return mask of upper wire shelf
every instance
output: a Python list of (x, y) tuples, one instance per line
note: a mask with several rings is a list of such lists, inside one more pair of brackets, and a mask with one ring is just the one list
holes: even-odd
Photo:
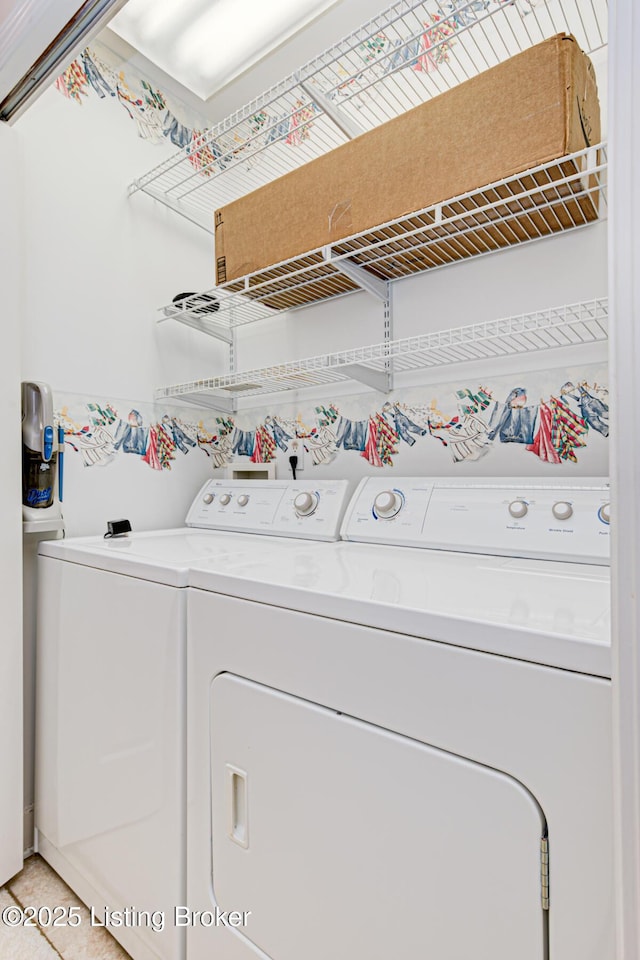
[(129, 192), (144, 191), (213, 233), (213, 210), (222, 206), (445, 91), (529, 47), (560, 32), (572, 33), (584, 51), (591, 54), (607, 44), (607, 0), (407, 0), (401, 0), (208, 131), (194, 131), (190, 144), (130, 184)]
[(154, 393), (157, 400), (177, 399), (222, 410), (233, 410), (238, 398), (250, 398), (355, 380), (386, 393), (392, 387), (392, 375), (458, 363), (606, 341), (608, 328), (608, 299), (601, 298), (544, 310), (376, 344), (267, 367), (160, 388)]
[(331, 300), (365, 288), (383, 300), (387, 299), (389, 282), (465, 259), (588, 225), (606, 214), (606, 145), (600, 144), (405, 216), (367, 232), (353, 236), (211, 290), (161, 308), (160, 322), (170, 317), (230, 344), (234, 329), (304, 305)]

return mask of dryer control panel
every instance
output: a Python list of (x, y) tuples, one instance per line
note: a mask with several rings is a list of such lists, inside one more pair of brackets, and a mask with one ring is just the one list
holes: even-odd
[(216, 530), (320, 540), (337, 540), (348, 497), (348, 484), (347, 480), (302, 482), (258, 480), (243, 480), (213, 479), (206, 482), (197, 495), (186, 517), (187, 526)]
[(470, 480), (403, 478), (367, 478), (361, 482), (351, 501), (341, 531), (343, 538), (347, 540), (487, 554), (602, 564), (609, 564), (610, 497), (608, 482), (600, 478), (549, 482), (538, 479), (486, 479)]

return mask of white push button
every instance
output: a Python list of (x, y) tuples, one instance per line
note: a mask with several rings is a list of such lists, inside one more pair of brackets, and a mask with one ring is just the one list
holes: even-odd
[(528, 504), (522, 500), (514, 500), (509, 505), (509, 512), (511, 516), (518, 519), (524, 517), (528, 512)]
[(294, 500), (294, 506), (296, 513), (300, 516), (308, 516), (313, 514), (317, 508), (319, 500), (317, 494), (307, 491), (305, 491), (298, 494)]
[(220, 502), (221, 504), (226, 506), (230, 503), (232, 498), (230, 494), (223, 494), (220, 498)]
[(203, 496), (203, 500), (205, 504), (210, 504), (213, 502), (214, 496), (213, 494), (209, 493), (208, 493)]
[(238, 502), (239, 506), (243, 507), (247, 505), (249, 501), (249, 496), (245, 494), (243, 494), (238, 497)]
[(402, 501), (398, 494), (393, 491), (387, 490), (377, 495), (374, 501), (374, 511), (377, 517), (385, 519), (390, 519), (398, 514), (402, 506)]
[(573, 506), (568, 502), (564, 501), (560, 501), (553, 504), (552, 511), (554, 517), (560, 520), (565, 520), (570, 518), (573, 514)]

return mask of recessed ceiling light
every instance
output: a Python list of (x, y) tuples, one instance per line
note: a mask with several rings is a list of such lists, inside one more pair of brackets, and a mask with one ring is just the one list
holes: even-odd
[(207, 99), (339, 0), (129, 0), (126, 6), (109, 24), (110, 28), (152, 62), (203, 99)]

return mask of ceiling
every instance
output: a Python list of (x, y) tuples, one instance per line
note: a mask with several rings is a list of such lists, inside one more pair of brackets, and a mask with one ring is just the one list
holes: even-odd
[(128, 0), (127, 4), (110, 23), (110, 29), (146, 58), (202, 100), (206, 101), (336, 4), (339, 0), (215, 0)]

